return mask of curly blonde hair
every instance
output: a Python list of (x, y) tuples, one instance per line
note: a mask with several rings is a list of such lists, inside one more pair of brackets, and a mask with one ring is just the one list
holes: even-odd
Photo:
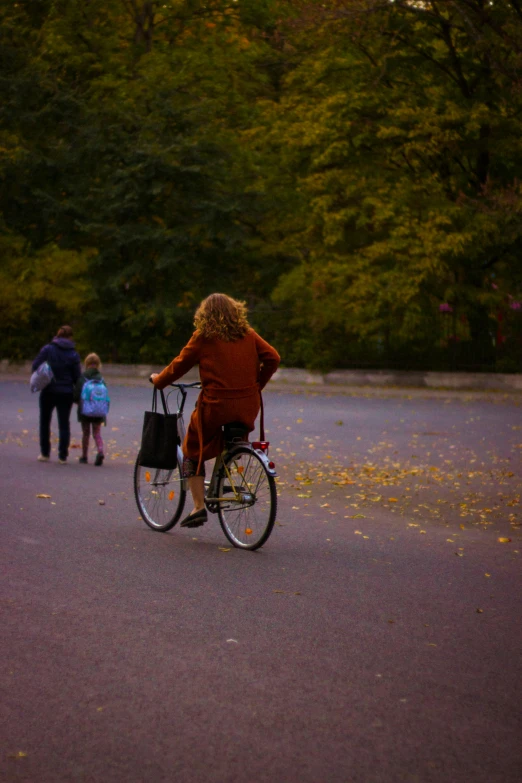
[(247, 318), (247, 309), (245, 303), (234, 299), (224, 294), (214, 293), (201, 302), (195, 314), (194, 323), (196, 328), (203, 337), (211, 339), (219, 339), (230, 342), (240, 339), (245, 335), (250, 327)]

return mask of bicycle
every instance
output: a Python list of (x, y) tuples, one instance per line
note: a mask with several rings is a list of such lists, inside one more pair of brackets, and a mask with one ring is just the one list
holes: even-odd
[[(240, 423), (235, 422), (223, 426), (225, 448), (215, 461), (210, 481), (205, 482), (206, 493), (205, 502), (207, 510), (211, 513), (217, 513), (222, 530), (230, 543), (239, 549), (254, 550), (265, 544), (273, 529), (277, 511), (276, 472), (274, 462), (268, 458), (269, 441), (247, 441), (247, 429)], [(185, 505), (187, 490), (187, 480), (181, 477), (180, 467), (183, 459), (181, 444), (185, 435), (183, 413), (188, 389), (201, 388), (200, 381), (188, 384), (171, 384), (178, 392), (177, 428), (178, 432), (178, 464), (174, 469), (168, 470), (150, 468), (140, 465), (140, 453), (137, 457), (134, 472), (134, 489), (136, 501), (142, 518), (149, 527), (160, 532), (165, 532), (173, 528), (180, 519)]]

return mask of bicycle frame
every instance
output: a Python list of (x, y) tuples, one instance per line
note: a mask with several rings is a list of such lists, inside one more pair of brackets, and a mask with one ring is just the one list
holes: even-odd
[[(241, 485), (236, 486), (228, 468), (226, 458), (229, 454), (233, 456), (235, 445), (231, 449), (225, 448), (221, 454), (216, 459), (210, 481), (206, 482), (206, 501), (210, 503), (230, 502), (245, 503), (245, 498), (241, 494)], [(255, 449), (250, 443), (246, 441), (236, 445), (243, 450), (248, 449), (254, 453), (262, 460), (269, 475), (273, 477), (277, 477), (277, 473), (271, 464), (265, 452), (259, 449)], [(235, 498), (215, 496), (218, 479), (222, 468), (224, 469), (232, 490)]]
[[(236, 487), (226, 463), (226, 457), (233, 452), (235, 447), (248, 448), (262, 460), (269, 475), (277, 478), (277, 472), (268, 458), (266, 452), (261, 449), (255, 449), (247, 440), (233, 445), (231, 449), (226, 446), (222, 453), (216, 457), (210, 481), (205, 481), (205, 501), (209, 503), (235, 502), (244, 503), (245, 501), (240, 492), (240, 486)], [(199, 381), (189, 384), (172, 384), (182, 396), (181, 401), (178, 406), (178, 433), (181, 444), (185, 435), (185, 428), (183, 414), (188, 388), (201, 388)], [(223, 467), (229, 481), (234, 497), (216, 497), (216, 492), (219, 475)], [(182, 466), (183, 458), (181, 446), (178, 446), (178, 464)], [(188, 490), (188, 479), (181, 478), (183, 489)]]

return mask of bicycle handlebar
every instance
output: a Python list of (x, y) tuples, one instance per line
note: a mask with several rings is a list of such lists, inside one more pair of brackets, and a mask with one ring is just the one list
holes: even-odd
[[(197, 382), (193, 382), (188, 384), (179, 383), (175, 383), (169, 384), (170, 386), (178, 388), (182, 390), (186, 388), (201, 388), (201, 383), (202, 382), (198, 381)], [(148, 381), (152, 384), (153, 382), (151, 377), (149, 377)]]

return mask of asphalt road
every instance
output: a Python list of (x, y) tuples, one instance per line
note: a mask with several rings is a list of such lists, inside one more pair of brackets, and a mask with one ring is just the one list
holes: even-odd
[[(0, 642), (2, 669), (0, 780), (5, 781), (160, 782), (279, 783), (519, 783), (522, 779), (522, 670), (521, 579), (522, 397), (399, 394), (379, 396), (268, 392), (265, 399), (271, 452), (280, 473), (278, 522), (265, 548), (252, 554), (230, 548), (214, 517), (204, 528), (157, 534), (140, 522), (132, 493), (132, 467), (150, 388), (112, 386), (112, 410), (104, 435), (108, 456), (102, 468), (79, 465), (75, 447), (66, 466), (58, 465), (55, 445), (51, 463), (38, 463), (37, 400), (23, 383), (0, 382), (1, 591), (2, 615)], [(79, 425), (73, 421), (74, 446), (79, 444)]]

